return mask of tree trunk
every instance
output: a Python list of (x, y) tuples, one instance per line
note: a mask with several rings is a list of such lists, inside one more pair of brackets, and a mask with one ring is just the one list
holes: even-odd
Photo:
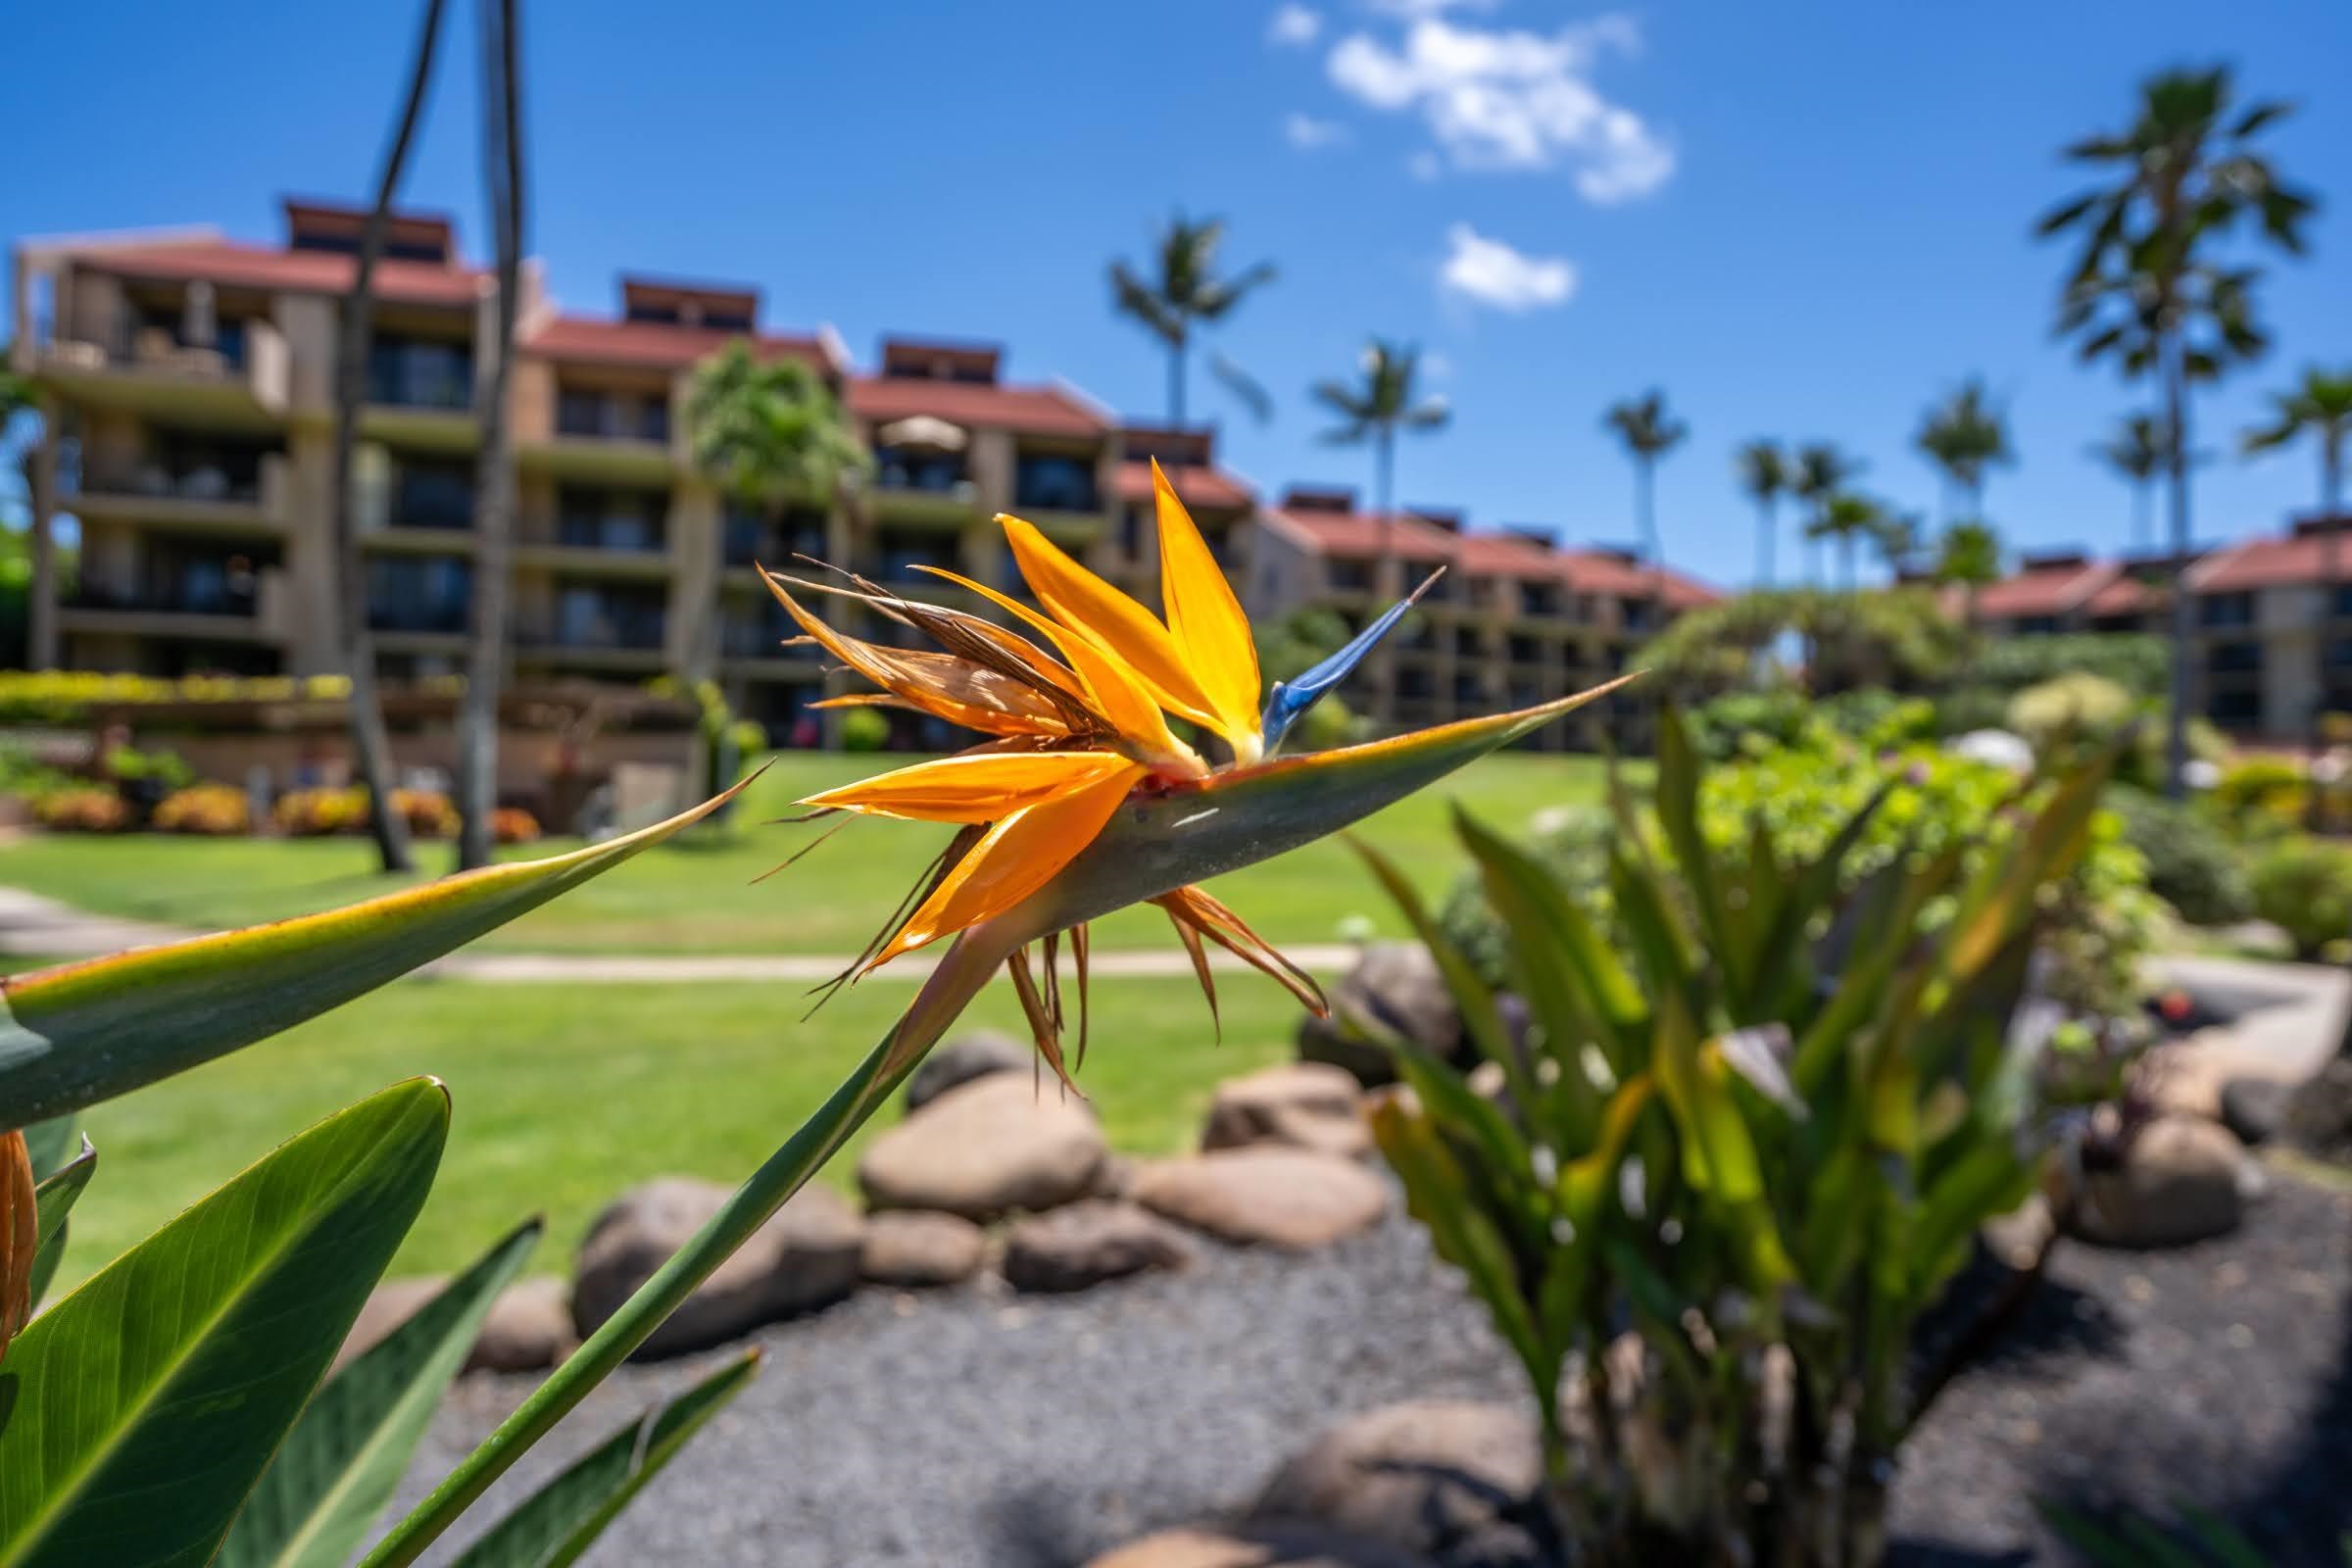
[(1777, 510), (1770, 497), (1759, 502), (1759, 562), (1758, 586), (1769, 591), (1774, 585), (1775, 562), (1774, 558), (1777, 539)]
[[(2340, 576), (2341, 522), (2340, 514), (2340, 448), (2334, 436), (2322, 432), (2322, 540), (2321, 602), (2316, 624), (2315, 661), (2315, 687), (2309, 738), (2315, 759), (2326, 744), (2325, 719), (2329, 710), (2329, 629), (2336, 615), (2335, 589)], [(2320, 791), (2313, 791), (2314, 808), (2321, 806)]]
[(1172, 427), (1181, 429), (1185, 422), (1189, 342), (1188, 335), (1179, 335), (1170, 346), (1168, 379), (1169, 421)]
[(2133, 480), (2132, 536), (2134, 553), (2143, 556), (2150, 553), (2153, 547), (2152, 512), (2153, 484), (2148, 480)]
[(384, 873), (404, 873), (413, 869), (407, 826), (391, 799), (392, 759), (377, 689), (372, 638), (368, 624), (366, 571), (353, 492), (357, 426), (365, 397), (372, 332), (372, 276), (382, 253), (389, 215), (421, 114), (436, 50), (443, 0), (426, 0), (407, 95), (379, 174), (374, 203), (362, 230), (350, 293), (344, 303), (338, 348), (335, 421), (331, 461), (335, 581), (341, 650), (349, 686), (349, 710), (355, 770), (368, 797), (369, 827)]
[(29, 509), (28, 529), (29, 579), (26, 612), (26, 664), (32, 670), (56, 668), (60, 661), (59, 612), (53, 508), (56, 489), (56, 457), (60, 431), (56, 408), (44, 397), (36, 407), (41, 431), (24, 466)]
[(2167, 723), (2165, 785), (2167, 797), (2175, 801), (2184, 799), (2188, 710), (2191, 691), (2190, 648), (2192, 619), (2185, 570), (2190, 542), (2185, 376), (2181, 361), (2182, 349), (2177, 330), (2167, 333), (2162, 343), (2164, 387), (2169, 424), (2170, 541), (2172, 557), (2171, 701)]
[(484, 400), (480, 413), (481, 446), (476, 492), (477, 555), (468, 676), (460, 717), (458, 773), (461, 869), (488, 864), (492, 848), (492, 817), (497, 806), (499, 702), (506, 652), (515, 483), (506, 412), (516, 326), (523, 212), (515, 0), (479, 0), (484, 82), (483, 153), (497, 246), (496, 341), (487, 384), (476, 381)]
[[(1376, 467), (1375, 505), (1378, 521), (1378, 556), (1375, 565), (1375, 598), (1384, 592), (1401, 597), (1394, 536), (1393, 468), (1395, 435), (1393, 426), (1382, 425), (1375, 436)], [(1399, 676), (1396, 657), (1396, 639), (1384, 639), (1374, 650), (1376, 717), (1387, 722), (1395, 719), (1397, 710)]]

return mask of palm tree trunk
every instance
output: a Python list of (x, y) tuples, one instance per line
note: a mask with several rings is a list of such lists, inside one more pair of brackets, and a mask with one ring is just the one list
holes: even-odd
[[(1383, 423), (1376, 432), (1376, 508), (1378, 522), (1378, 557), (1375, 569), (1376, 594), (1398, 594), (1394, 522), (1393, 480), (1395, 434), (1393, 425)], [(1377, 716), (1384, 721), (1396, 717), (1398, 681), (1394, 639), (1385, 640), (1375, 649)]]
[(443, 0), (426, 0), (407, 93), (395, 133), (380, 170), (374, 203), (362, 229), (350, 292), (344, 303), (338, 348), (335, 423), (331, 459), (336, 588), (341, 650), (348, 681), (354, 767), (368, 798), (369, 828), (384, 873), (404, 873), (413, 869), (407, 826), (390, 798), (391, 753), (377, 689), (372, 638), (368, 624), (366, 575), (353, 492), (358, 418), (365, 398), (372, 330), (372, 275), (382, 253), (389, 215), (421, 114), (437, 45)]
[(515, 0), (480, 0), (484, 69), (484, 157), (497, 243), (496, 344), (480, 416), (482, 438), (476, 501), (478, 542), (468, 675), (460, 719), (458, 773), (461, 869), (489, 863), (493, 838), (491, 824), (497, 802), (499, 701), (507, 644), (514, 481), (506, 412), (516, 325), (523, 203), (519, 114)]
[(1185, 336), (1180, 336), (1170, 345), (1168, 375), (1168, 396), (1169, 421), (1172, 427), (1182, 429), (1186, 417), (1187, 365), (1189, 342)]
[(44, 396), (35, 407), (41, 434), (25, 456), (24, 470), (30, 514), (28, 521), (29, 572), (26, 630), (26, 663), (31, 670), (56, 668), (60, 661), (59, 611), (53, 508), (59, 428), (55, 407)]
[(1777, 510), (1770, 497), (1759, 502), (1759, 560), (1758, 586), (1768, 590), (1774, 585), (1774, 559), (1777, 531)]
[(2190, 648), (2192, 619), (2185, 570), (2190, 539), (2187, 453), (2189, 442), (2182, 349), (2177, 328), (2162, 339), (2163, 372), (2170, 439), (2168, 459), (2172, 582), (2170, 707), (2167, 722), (2165, 787), (2168, 798), (2177, 801), (2184, 798), (2188, 710), (2191, 691)]
[(2151, 552), (2153, 544), (2152, 516), (2153, 485), (2151, 481), (2142, 479), (2132, 481), (2132, 537), (2134, 553), (2143, 556)]

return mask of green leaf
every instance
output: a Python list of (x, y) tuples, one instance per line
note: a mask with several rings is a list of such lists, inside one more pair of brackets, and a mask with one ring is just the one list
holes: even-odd
[(540, 1237), (542, 1222), (534, 1218), (508, 1235), (379, 1343), (335, 1374), (309, 1403), (236, 1519), (217, 1561), (220, 1568), (339, 1568), (351, 1559), (376, 1516), (389, 1501), (448, 1385), (458, 1373), (496, 1296), (515, 1276)]
[(68, 1233), (68, 1215), (96, 1169), (96, 1151), (84, 1134), (80, 1141), (80, 1153), (36, 1184), (37, 1238), (34, 1263), (30, 1279), (30, 1300), (39, 1303), (61, 1261)]
[(24, 1128), (29, 1159), (36, 1181), (43, 1180), (55, 1173), (75, 1156), (82, 1145), (75, 1118), (69, 1114), (37, 1122)]
[(519, 916), (691, 824), (732, 797), (734, 789), (664, 822), (567, 855), (487, 867), (337, 910), (35, 971), (0, 983), (0, 1126), (22, 1126), (110, 1099), (258, 1041), (365, 994)]
[(447, 1136), (448, 1097), (438, 1081), (418, 1078), (387, 1089), (302, 1133), (123, 1255), (31, 1323), (12, 1347), (0, 1379), (8, 1419), (0, 1435), (0, 1563), (10, 1568), (85, 1568), (92, 1564), (137, 1563), (143, 1568), (202, 1568), (216, 1553), (236, 1512), (295, 1420), (426, 1197)]
[(561, 1568), (576, 1560), (641, 1489), (746, 1385), (758, 1368), (762, 1352), (753, 1348), (670, 1401), (647, 1411), (552, 1480), (496, 1524), (458, 1558), (454, 1568)]
[(1698, 820), (1698, 758), (1679, 711), (1670, 704), (1660, 712), (1657, 733), (1658, 753), (1654, 808), (1698, 918), (1702, 935), (1715, 951), (1736, 1021), (1748, 1022), (1752, 955), (1736, 938), (1722, 889), (1717, 885), (1715, 859)]

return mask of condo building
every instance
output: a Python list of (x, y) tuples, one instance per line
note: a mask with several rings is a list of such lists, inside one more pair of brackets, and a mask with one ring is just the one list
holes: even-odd
[[(712, 680), (778, 744), (818, 744), (829, 731), (810, 704), (845, 687), (760, 584), (756, 567), (831, 563), (878, 583), (994, 613), (984, 601), (915, 570), (936, 564), (1016, 595), (1024, 593), (993, 515), (1016, 512), (1107, 578), (1148, 599), (1157, 590), (1150, 462), (1158, 460), (1255, 615), (1325, 605), (1354, 627), (1443, 564), (1415, 620), (1350, 682), (1350, 705), (1387, 721), (1417, 724), (1560, 695), (1619, 672), (1663, 618), (1714, 597), (1704, 586), (1602, 550), (1558, 550), (1536, 531), (1471, 532), (1455, 513), (1364, 516), (1346, 491), (1295, 488), (1273, 507), (1217, 462), (1213, 431), (1123, 421), (1073, 386), (1009, 377), (998, 345), (888, 336), (864, 370), (832, 331), (766, 327), (756, 288), (624, 275), (611, 315), (560, 310), (526, 265), (507, 412), (516, 466), (509, 631), (518, 679), (640, 682), (663, 672)], [(31, 381), (44, 414), (35, 494), (78, 526), (78, 569), (29, 608), (35, 665), (151, 673), (328, 673), (340, 666), (329, 517), (339, 320), (366, 214), (330, 203), (287, 200), (277, 246), (179, 230), (27, 242), (16, 249), (12, 368)], [(392, 221), (380, 266), (353, 480), (378, 667), (394, 681), (462, 671), (476, 569), (475, 469), (495, 327), (493, 278), (460, 257), (448, 220), (405, 213)], [(837, 498), (749, 505), (696, 465), (685, 409), (695, 367), (738, 339), (761, 357), (799, 359), (835, 391), (873, 466)], [(1546, 744), (1641, 743), (1641, 708), (1631, 699), (1597, 708)], [(843, 600), (814, 601), (843, 629), (881, 642), (909, 640), (906, 630)], [(891, 713), (896, 745), (936, 746), (953, 738), (918, 714)]]

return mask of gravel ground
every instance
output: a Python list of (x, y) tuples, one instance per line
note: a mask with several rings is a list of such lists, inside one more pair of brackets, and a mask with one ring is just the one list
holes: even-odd
[[(605, 1536), (590, 1564), (1063, 1568), (1155, 1526), (1205, 1519), (1249, 1499), (1270, 1469), (1334, 1418), (1408, 1396), (1519, 1396), (1507, 1357), (1451, 1276), (1432, 1265), (1418, 1231), (1397, 1220), (1307, 1258), (1206, 1248), (1191, 1270), (1046, 1300), (973, 1287), (917, 1297), (877, 1291), (761, 1336), (769, 1358), (760, 1377)], [(2176, 1253), (2124, 1255), (2070, 1246), (1994, 1358), (1957, 1379), (1906, 1451), (1893, 1501), (1899, 1560), (1921, 1567), (2056, 1560), (2028, 1501), (2036, 1493), (2164, 1512), (2182, 1499), (2221, 1509), (2275, 1549), (2277, 1568), (2336, 1563), (2328, 1544), (2352, 1508), (2352, 1197), (2281, 1180), (2238, 1235)], [(683, 1387), (711, 1356), (623, 1373), (492, 1494), (483, 1521), (657, 1396)], [(401, 1502), (404, 1507), (529, 1390), (530, 1379), (469, 1377), (438, 1417)]]

